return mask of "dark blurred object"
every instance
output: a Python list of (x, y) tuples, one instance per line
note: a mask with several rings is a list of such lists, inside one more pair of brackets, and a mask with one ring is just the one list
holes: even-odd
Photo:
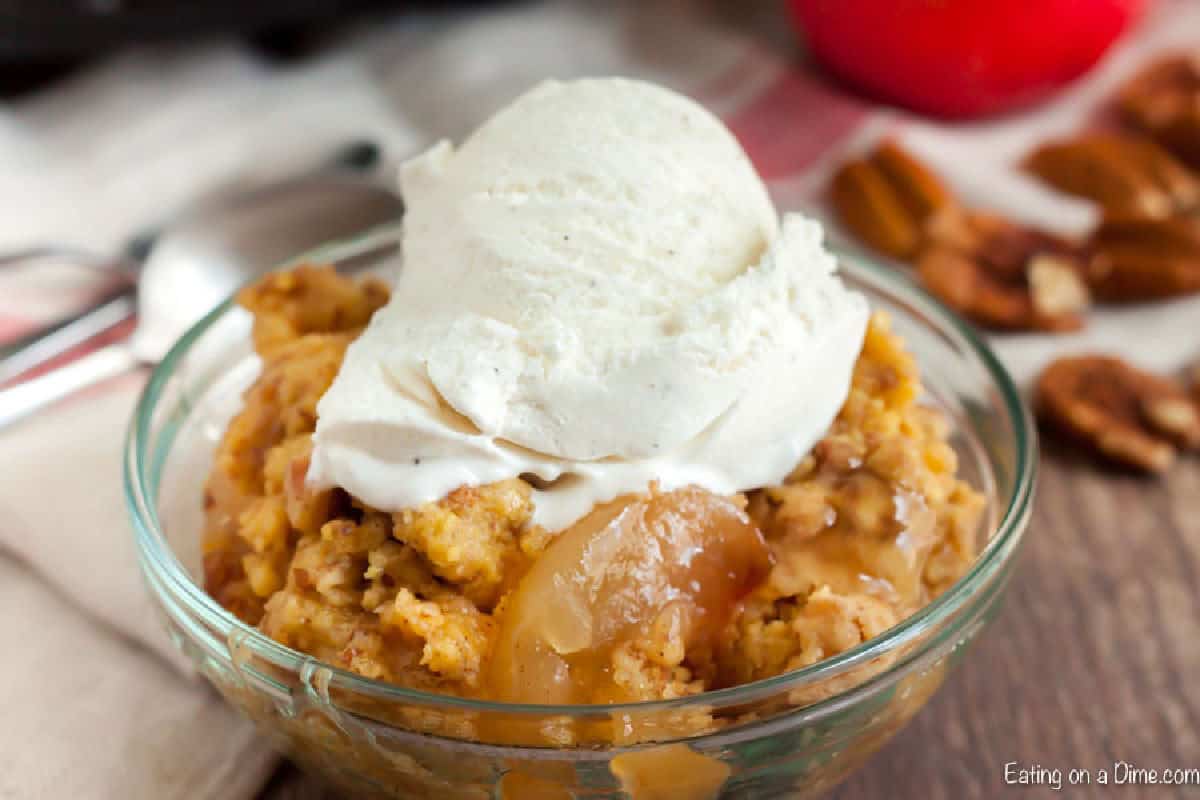
[(1088, 70), (1142, 11), (1147, 0), (789, 0), (790, 10), (813, 54), (843, 80), (880, 98), (930, 114), (952, 117), (967, 117), (1000, 112), (1033, 102)]
[(42, 62), (88, 55), (129, 43), (200, 36), (218, 32), (254, 33), (269, 30), (282, 31), (369, 9), (398, 6), (398, 0), (254, 0), (239, 2), (227, 0), (0, 0), (0, 60), (7, 62), (28, 61)]
[(430, 4), (385, 0), (165, 0), (0, 0), (0, 96), (11, 96), (33, 90), (57, 79), (90, 57), (129, 44), (191, 39), (218, 34), (244, 34), (264, 55), (279, 59), (301, 58), (321, 43), (337, 27), (331, 25), (369, 12), (405, 6)]

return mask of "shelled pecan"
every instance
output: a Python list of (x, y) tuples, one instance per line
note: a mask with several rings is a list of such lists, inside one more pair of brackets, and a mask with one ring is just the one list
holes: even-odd
[(1171, 55), (1151, 64), (1126, 84), (1118, 95), (1118, 108), (1127, 122), (1150, 136), (1183, 161), (1200, 171), (1200, 52)]
[(926, 288), (950, 307), (983, 326), (1005, 330), (1069, 331), (1083, 327), (1083, 313), (1090, 304), (1090, 294), (1081, 276), (1083, 265), (1074, 244), (1046, 233), (1025, 228), (998, 217), (976, 212), (964, 212), (949, 223), (945, 218), (933, 227), (930, 243), (917, 259), (917, 274)]
[(1191, 448), (1200, 445), (1200, 410), (1176, 381), (1140, 370), (1117, 358), (1099, 355), (1060, 358), (1046, 368), (1038, 379), (1036, 387), (1036, 405), (1040, 416), (1047, 422), (1072, 435), (1111, 460), (1148, 471), (1163, 472), (1173, 463), (1180, 448)]
[(1069, 140), (1045, 144), (1031, 154), (1025, 164), (1028, 170), (1059, 190), (1095, 201), (1111, 217), (1142, 217), (1161, 218), (1192, 209), (1200, 202), (1200, 180), (1168, 152), (1150, 139), (1135, 134), (1092, 133)]
[(928, 225), (940, 212), (957, 204), (950, 192), (935, 174), (892, 141), (886, 141), (866, 157), (847, 161), (834, 175), (831, 192), (832, 203), (842, 224), (858, 238), (882, 253), (900, 259), (909, 259), (916, 255), (924, 240)]
[(1085, 278), (1094, 295), (1108, 302), (1130, 302), (1179, 296), (1200, 291), (1200, 215), (1189, 214), (1160, 219), (1112, 219), (1104, 221), (1090, 237)]

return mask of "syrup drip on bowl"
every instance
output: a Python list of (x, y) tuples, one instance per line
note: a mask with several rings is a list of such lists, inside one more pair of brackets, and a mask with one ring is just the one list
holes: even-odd
[(612, 666), (614, 650), (640, 637), (653, 642), (694, 644), (705, 636), (717, 636), (734, 612), (739, 601), (767, 575), (773, 559), (762, 534), (735, 500), (691, 487), (634, 498), (621, 498), (599, 507), (557, 537), (522, 579), (499, 613), (499, 631), (485, 681), (493, 698), (510, 702), (542, 704), (588, 704), (637, 700), (614, 681)]

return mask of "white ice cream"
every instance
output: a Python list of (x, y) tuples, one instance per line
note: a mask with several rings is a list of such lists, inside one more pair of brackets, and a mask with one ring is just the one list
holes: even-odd
[(445, 142), (405, 165), (400, 176), (406, 204), (403, 265), (395, 279), (392, 299), (349, 350), (340, 373), (319, 404), (310, 483), (341, 487), (375, 507), (394, 510), (439, 498), (454, 488), (524, 475), (538, 476), (535, 521), (553, 530), (565, 527), (599, 503), (659, 481), (665, 490), (693, 483), (722, 494), (779, 482), (826, 431), (845, 398), (869, 313), (864, 299), (841, 285), (817, 223), (789, 214), (781, 226), (763, 185), (737, 141), (713, 115), (681, 95), (638, 81), (603, 79), (540, 85), (500, 112), (455, 150)]

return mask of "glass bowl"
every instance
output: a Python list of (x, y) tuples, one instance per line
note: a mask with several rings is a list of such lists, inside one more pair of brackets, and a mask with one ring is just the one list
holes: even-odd
[[(1011, 379), (984, 342), (955, 317), (892, 269), (845, 256), (843, 278), (889, 314), (921, 365), (929, 401), (950, 417), (963, 476), (987, 497), (981, 554), (963, 578), (921, 610), (875, 639), (810, 667), (750, 684), (675, 700), (607, 706), (526, 706), (475, 701), (400, 688), (337, 669), (277, 643), (225, 612), (201, 587), (202, 488), (218, 440), (259, 366), (251, 348), (249, 315), (228, 301), (187, 332), (154, 372), (135, 411), (124, 461), (127, 497), (143, 573), (173, 641), (231, 704), (243, 711), (277, 747), (314, 773), (354, 796), (461, 798), (728, 798), (810, 797), (839, 783), (904, 725), (927, 701), (996, 611), (1030, 515), (1036, 465), (1036, 438), (1030, 418)], [(344, 265), (379, 260), (362, 239), (324, 248), (302, 260)], [(598, 721), (619, 723), (637, 745), (589, 744), (583, 732)], [(680, 738), (678, 722), (701, 713), (715, 720), (706, 733)], [(577, 732), (561, 746), (527, 745), (554, 732)]]

